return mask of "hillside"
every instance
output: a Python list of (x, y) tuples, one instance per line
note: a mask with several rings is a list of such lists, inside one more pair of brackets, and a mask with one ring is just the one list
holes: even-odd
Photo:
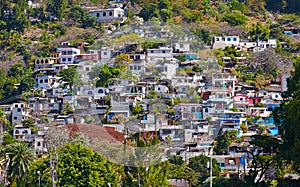
[[(291, 26), (296, 27), (300, 25), (297, 6), (298, 1), (289, 0), (285, 1), (277, 0), (276, 2), (268, 0), (255, 0), (239, 1), (235, 0), (226, 2), (206, 0), (198, 1), (172, 1), (168, 0), (160, 1), (152, 0), (148, 1), (142, 0), (135, 0), (128, 2), (123, 2), (128, 14), (128, 19), (123, 24), (131, 23), (135, 15), (142, 17), (144, 21), (159, 20), (171, 24), (175, 24), (184, 25), (187, 29), (194, 30), (196, 34), (200, 36), (208, 45), (210, 37), (203, 38), (205, 34), (210, 36), (222, 34), (225, 35), (238, 35), (246, 38), (253, 34), (257, 24), (261, 25), (258, 32), (265, 38), (270, 36), (292, 44), (297, 48), (297, 43), (299, 39), (283, 36), (282, 31), (284, 26)], [(72, 1), (62, 0), (38, 1), (28, 4), (26, 0), (17, 0), (13, 1), (5, 0), (0, 4), (1, 9), (0, 20), (0, 38), (2, 39), (0, 43), (1, 54), (0, 55), (1, 63), (0, 67), (8, 68), (11, 64), (18, 61), (22, 61), (28, 64), (37, 56), (47, 56), (60, 42), (65, 41), (88, 40), (92, 43), (95, 38), (100, 38), (104, 27), (86, 13), (92, 7), (102, 8), (112, 4), (105, 1), (94, 0), (84, 1)], [(203, 33), (196, 32), (199, 28)]]

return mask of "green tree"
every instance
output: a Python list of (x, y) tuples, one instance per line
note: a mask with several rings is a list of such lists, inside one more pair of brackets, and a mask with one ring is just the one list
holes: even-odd
[(177, 155), (172, 155), (168, 160), (170, 163), (175, 165), (182, 166), (184, 163), (183, 158), (181, 156)]
[(24, 14), (25, 9), (27, 9), (28, 4), (26, 1), (22, 0), (21, 0), (16, 4), (15, 4), (11, 10), (11, 12), (8, 16), (8, 20), (6, 17), (7, 22), (8, 21), (6, 26), (7, 30), (15, 30), (19, 32), (23, 32), (26, 27), (28, 27), (29, 23), (29, 22), (25, 13)]
[(199, 37), (206, 45), (210, 45), (211, 44), (212, 36), (208, 30), (204, 29), (193, 29), (192, 32), (193, 33)]
[(134, 115), (142, 113), (144, 111), (142, 106), (138, 105), (136, 105), (132, 107), (132, 112)]
[(229, 23), (229, 24), (234, 26), (243, 25), (247, 22), (248, 18), (244, 15), (238, 11), (233, 11), (233, 13), (226, 14), (223, 16), (222, 21), (225, 21)]
[(106, 63), (105, 65), (99, 66), (95, 66), (88, 74), (91, 79), (93, 79), (97, 78), (96, 87), (102, 87), (107, 86), (110, 82), (112, 78), (117, 78), (121, 73), (122, 72), (120, 68), (116, 67), (109, 67)]
[(35, 123), (34, 120), (30, 119), (27, 119), (22, 121), (22, 125), (27, 128), (30, 128), (32, 133), (37, 133), (39, 129)]
[(117, 186), (117, 174), (114, 170), (112, 164), (106, 161), (103, 157), (96, 153), (91, 149), (78, 144), (66, 144), (60, 151), (60, 155), (57, 166), (58, 184), (60, 186), (72, 186), (77, 187), (92, 186), (109, 186), (109, 184), (112, 186)]
[(24, 185), (24, 181), (27, 174), (29, 170), (30, 165), (34, 159), (34, 151), (25, 143), (20, 142), (16, 142), (14, 143), (9, 145), (5, 148), (5, 152), (8, 157), (7, 161), (6, 159), (6, 164), (8, 167), (6, 172), (9, 177), (10, 182), (16, 182), (18, 187)]
[(153, 3), (147, 3), (140, 12), (139, 15), (141, 17), (146, 21), (150, 20), (153, 17), (157, 17), (158, 8), (157, 4)]
[[(211, 169), (207, 168), (207, 163), (210, 162), (210, 158), (206, 156), (202, 155), (199, 156), (193, 157), (189, 159), (189, 161), (188, 166), (198, 174), (198, 181), (201, 182), (200, 184), (199, 182), (197, 186), (198, 186), (203, 182), (210, 176), (210, 170)], [(212, 159), (212, 168), (213, 176), (217, 176), (218, 178), (220, 171), (220, 169), (217, 163), (217, 161), (216, 159)]]
[(290, 98), (290, 101), (284, 103), (278, 108), (274, 112), (274, 117), (275, 123), (279, 126), (281, 137), (282, 135), (283, 142), (280, 153), (282, 158), (286, 159), (286, 160), (295, 162), (296, 164), (300, 164), (300, 159), (298, 156), (300, 153), (300, 138), (297, 132), (300, 132), (300, 127), (299, 123), (300, 119), (300, 112), (299, 108), (300, 104), (300, 96), (299, 92), (300, 88), (300, 59), (299, 57), (294, 60), (295, 69), (292, 73), (291, 79), (288, 79), (288, 90), (284, 94), (284, 98)]
[(65, 12), (67, 7), (68, 1), (69, 0), (48, 0), (46, 6), (46, 10), (54, 14), (55, 16), (61, 20), (65, 17)]
[(14, 64), (8, 71), (8, 77), (15, 79), (18, 83), (19, 82), (25, 73), (25, 70), (21, 62), (18, 62)]
[(18, 88), (18, 92), (21, 93), (29, 91), (33, 88), (35, 83), (35, 79), (29, 76), (26, 76), (22, 78), (20, 84), (20, 86)]
[(244, 3), (240, 2), (237, 0), (233, 0), (230, 5), (231, 6), (231, 10), (236, 10), (241, 12), (244, 13), (248, 12), (248, 8), (247, 7)]
[(6, 114), (2, 111), (4, 110), (0, 109), (0, 134), (1, 132), (0, 137), (0, 144), (2, 144), (3, 139), (4, 127), (5, 125), (9, 123), (9, 122), (6, 117)]
[(138, 186), (139, 183), (142, 187), (154, 186), (158, 186), (167, 187), (168, 185), (167, 175), (168, 169), (168, 162), (161, 162), (161, 158), (159, 154), (159, 140), (157, 136), (149, 133), (144, 133), (143, 137), (138, 134), (133, 137), (135, 141), (135, 150), (133, 154), (129, 158), (132, 162), (132, 166), (124, 166), (124, 176), (122, 182), (124, 186)]
[(11, 78), (7, 78), (5, 83), (3, 87), (3, 96), (4, 98), (2, 99), (6, 99), (16, 95), (15, 81)]
[(250, 30), (249, 34), (250, 34), (253, 41), (262, 40), (268, 39), (270, 35), (270, 28), (267, 26), (263, 26), (261, 22), (259, 22), (255, 25), (252, 25), (252, 28)]
[(69, 17), (76, 23), (80, 23), (83, 28), (89, 27), (93, 27), (97, 26), (99, 22), (98, 22), (96, 18), (94, 17), (89, 16), (86, 10), (85, 10), (81, 7), (78, 5), (76, 5), (71, 8), (71, 9)]
[(74, 110), (72, 106), (69, 102), (66, 102), (65, 106), (61, 113), (63, 114), (61, 115), (67, 115), (75, 113), (74, 112)]
[(256, 135), (252, 137), (254, 139), (250, 142), (252, 146), (253, 145), (252, 151), (248, 152), (250, 153), (252, 158), (251, 162), (251, 166), (252, 166), (249, 172), (248, 181), (253, 184), (255, 184), (259, 183), (264, 175), (268, 169), (271, 169), (275, 167), (276, 161), (276, 156), (279, 151), (280, 144), (280, 140), (277, 140), (277, 139), (270, 136), (266, 136)]
[(217, 155), (224, 155), (228, 154), (228, 149), (232, 142), (235, 137), (235, 135), (236, 131), (224, 131), (226, 132), (221, 132), (215, 139), (216, 144), (215, 145), (214, 150)]
[(77, 80), (76, 81), (76, 77), (78, 80), (78, 73), (75, 67), (70, 67), (72, 68), (63, 69), (59, 74), (60, 78), (61, 76), (63, 81), (67, 81), (69, 83), (70, 87), (71, 90), (73, 85)]

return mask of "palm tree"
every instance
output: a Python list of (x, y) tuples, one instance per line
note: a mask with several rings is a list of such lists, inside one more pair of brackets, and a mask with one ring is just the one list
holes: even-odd
[(15, 181), (17, 182), (17, 186), (20, 186), (20, 182), (22, 182), (29, 170), (29, 167), (34, 158), (34, 151), (26, 144), (21, 142), (17, 142), (7, 146), (5, 150), (7, 157), (7, 176), (10, 177), (11, 181)]

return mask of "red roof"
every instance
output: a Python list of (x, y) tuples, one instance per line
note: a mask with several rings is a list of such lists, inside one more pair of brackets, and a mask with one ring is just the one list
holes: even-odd
[(68, 124), (63, 126), (63, 127), (67, 127), (70, 131), (70, 135), (71, 137), (74, 133), (79, 132), (86, 136), (92, 141), (100, 141), (98, 140), (113, 142), (119, 142), (123, 143), (124, 139), (125, 139), (123, 133), (118, 132), (112, 127), (105, 127), (97, 125), (87, 124)]

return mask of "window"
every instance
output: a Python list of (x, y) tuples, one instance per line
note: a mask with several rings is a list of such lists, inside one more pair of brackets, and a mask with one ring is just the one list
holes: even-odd
[(240, 101), (243, 101), (243, 98), (240, 98)]
[(180, 48), (183, 48), (185, 46), (182, 44), (180, 44)]
[(188, 114), (186, 113), (184, 113), (183, 116), (184, 119), (188, 118)]
[(227, 42), (228, 40), (230, 43), (231, 39), (232, 38), (227, 38)]
[(72, 61), (72, 59), (70, 58), (68, 58), (68, 61)]
[(88, 95), (92, 95), (94, 93), (92, 91), (88, 91)]
[(66, 51), (64, 51), (63, 50), (62, 55), (66, 55)]
[(37, 142), (37, 146), (41, 146), (41, 142)]
[(168, 68), (167, 70), (167, 67), (164, 67), (164, 71), (167, 72)]
[(62, 58), (62, 61), (65, 62), (66, 60), (66, 58)]
[(141, 70), (141, 66), (138, 66), (137, 69), (140, 70)]
[(153, 50), (151, 50), (150, 53), (153, 53)]
[(98, 13), (97, 12), (96, 17), (100, 17), (100, 14)]
[(43, 83), (43, 80), (39, 80), (39, 83)]
[(86, 67), (85, 69), (86, 71), (90, 71), (89, 67)]
[(233, 38), (233, 41), (237, 41), (237, 38)]
[(195, 112), (195, 107), (192, 107), (191, 110), (191, 112)]
[(158, 87), (158, 91), (162, 90), (160, 89), (162, 88)]
[(19, 134), (19, 130), (15, 130), (15, 134)]
[(106, 12), (103, 12), (103, 17), (107, 16), (106, 15)]
[(17, 117), (14, 117), (14, 120), (17, 120)]
[(16, 110), (19, 112), (21, 112), (21, 109), (19, 108)]
[(113, 16), (113, 12), (109, 12), (109, 16)]
[(28, 132), (29, 131), (25, 130), (24, 129), (23, 134), (28, 134)]
[(185, 92), (186, 90), (186, 88), (182, 88), (182, 91)]
[(100, 90), (99, 88), (98, 93), (104, 93), (104, 92), (101, 88)]
[(68, 55), (72, 55), (72, 51), (68, 51), (68, 53), (67, 51)]
[(165, 50), (163, 50), (162, 53), (165, 53)]
[(103, 55), (107, 55), (107, 52), (104, 52)]

